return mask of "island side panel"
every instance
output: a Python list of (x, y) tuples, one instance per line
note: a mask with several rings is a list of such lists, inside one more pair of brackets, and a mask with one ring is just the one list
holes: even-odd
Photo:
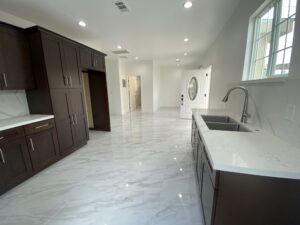
[(220, 172), (218, 194), (217, 204), (215, 216), (214, 225), (264, 225), (268, 224), (273, 225), (300, 225), (300, 181), (298, 180), (275, 178), (260, 176), (235, 173), (225, 172)]

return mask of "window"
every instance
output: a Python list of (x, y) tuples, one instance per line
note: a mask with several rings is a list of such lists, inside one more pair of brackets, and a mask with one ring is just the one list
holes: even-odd
[(293, 44), (295, 24), (297, 0), (273, 0), (265, 7), (256, 13), (252, 20), (253, 25), (251, 41), (251, 49), (249, 52), (251, 56), (248, 63), (249, 67), (243, 80), (254, 80), (288, 76), (289, 72)]

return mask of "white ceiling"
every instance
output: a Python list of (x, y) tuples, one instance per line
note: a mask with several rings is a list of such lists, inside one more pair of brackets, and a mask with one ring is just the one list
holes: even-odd
[[(130, 11), (121, 13), (113, 4), (113, 0), (0, 0), (0, 7), (1, 10), (49, 29), (102, 51), (112, 57), (111, 50), (116, 50), (118, 44), (125, 48), (130, 52), (129, 59), (133, 60), (137, 56), (141, 59), (151, 59), (156, 60), (164, 64), (175, 65), (175, 58), (181, 59), (181, 65), (198, 65), (202, 54), (208, 49), (232, 14), (240, 0), (193, 0), (193, 7), (187, 10), (183, 8), (184, 0), (125, 0), (126, 5), (128, 6)], [(84, 20), (87, 25), (86, 29), (78, 26), (78, 20)], [(187, 43), (182, 41), (186, 36), (191, 40)], [(188, 52), (189, 56), (183, 56), (183, 52)]]

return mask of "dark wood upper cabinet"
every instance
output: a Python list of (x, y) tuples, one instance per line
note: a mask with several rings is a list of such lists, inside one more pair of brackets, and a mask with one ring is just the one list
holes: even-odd
[(93, 61), (94, 59), (93, 63), (95, 70), (101, 71), (105, 71), (105, 55), (96, 51), (94, 51), (93, 56)]
[(84, 46), (81, 46), (80, 49), (80, 53), (81, 67), (84, 69), (91, 69), (93, 66), (93, 61), (92, 63), (93, 57), (92, 49), (89, 48)]
[(30, 149), (29, 150), (31, 158), (33, 169), (36, 173), (37, 172), (47, 167), (58, 159), (59, 154), (58, 150), (58, 146), (57, 135), (55, 131), (55, 129), (50, 129), (40, 132), (27, 136), (27, 143)]
[(2, 167), (4, 175), (4, 182), (7, 189), (17, 185), (32, 175), (32, 169), (30, 159), (25, 137), (21, 137), (14, 139), (10, 140), (1, 144), (0, 143), (1, 155), (1, 159)]
[(26, 89), (26, 90), (31, 89), (35, 86), (33, 73), (32, 68), (30, 52), (29, 42), (27, 37), (21, 29), (2, 23), (0, 23), (0, 88), (5, 90)]
[(82, 81), (80, 67), (80, 65), (79, 46), (71, 42), (65, 41), (63, 41), (63, 49), (64, 55), (63, 60), (63, 64), (65, 68), (65, 74), (67, 77), (68, 88), (81, 88), (82, 86)]
[(47, 74), (49, 85), (50, 88), (64, 88), (68, 87), (68, 82), (67, 78), (66, 71), (64, 71), (62, 56), (63, 56), (61, 39), (60, 40), (54, 36), (48, 34), (42, 33), (43, 54), (45, 62), (46, 70), (45, 70)]
[(105, 70), (105, 54), (102, 53), (91, 49), (88, 47), (82, 45), (80, 48), (80, 57), (81, 65), (82, 69), (86, 70), (92, 70), (104, 72)]

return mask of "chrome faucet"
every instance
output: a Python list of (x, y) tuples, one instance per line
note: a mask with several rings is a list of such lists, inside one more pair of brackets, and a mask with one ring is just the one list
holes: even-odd
[(230, 93), (234, 90), (238, 89), (242, 90), (245, 94), (245, 97), (243, 110), (241, 120), (242, 123), (247, 123), (247, 119), (252, 115), (248, 114), (248, 98), (249, 96), (248, 91), (245, 87), (241, 86), (236, 86), (238, 87), (234, 87), (228, 90), (227, 94), (225, 96), (222, 101), (225, 103), (228, 101)]

